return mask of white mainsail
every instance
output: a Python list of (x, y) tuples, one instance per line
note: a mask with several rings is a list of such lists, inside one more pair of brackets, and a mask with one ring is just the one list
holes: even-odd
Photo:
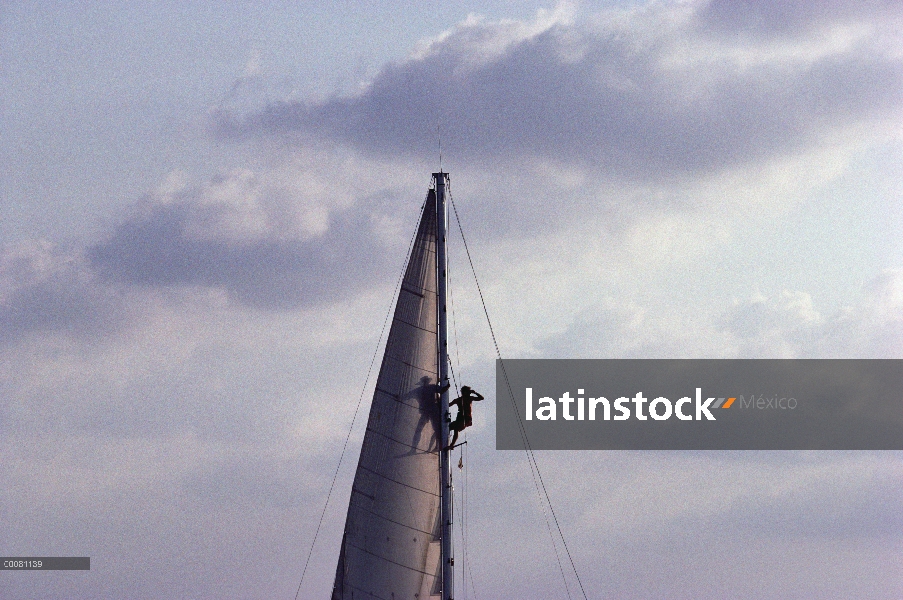
[(437, 288), (437, 224), (435, 191), (429, 191), (399, 294), (374, 394), (357, 470), (355, 475), (331, 600), (423, 600), (440, 595), (440, 420), (441, 410), (438, 395)]

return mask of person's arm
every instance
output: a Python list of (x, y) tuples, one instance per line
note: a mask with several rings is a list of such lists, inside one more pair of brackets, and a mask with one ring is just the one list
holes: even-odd
[(479, 401), (484, 399), (484, 396), (473, 390), (472, 391), (473, 396), (472, 400), (475, 401)]

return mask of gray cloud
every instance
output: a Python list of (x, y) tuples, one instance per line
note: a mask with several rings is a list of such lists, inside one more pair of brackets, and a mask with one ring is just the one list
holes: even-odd
[[(806, 148), (828, 133), (856, 122), (896, 114), (903, 103), (903, 62), (871, 47), (869, 39), (848, 49), (806, 59), (803, 47), (793, 59), (769, 56), (773, 50), (743, 47), (755, 60), (747, 64), (737, 57), (709, 55), (732, 47), (729, 39), (714, 43), (695, 29), (729, 9), (713, 5), (677, 26), (667, 24), (665, 18), (636, 17), (627, 27), (611, 23), (594, 26), (559, 24), (512, 42), (505, 24), (463, 24), (420, 56), (385, 67), (359, 96), (336, 98), (320, 103), (280, 102), (244, 116), (223, 111), (218, 115), (220, 132), (237, 137), (297, 133), (341, 141), (378, 155), (434, 156), (436, 120), (441, 118), (444, 138), (458, 160), (475, 161), (525, 155), (590, 165), (629, 176), (649, 178), (672, 174), (708, 172)], [(815, 19), (815, 12), (799, 9), (800, 19)]]
[(723, 318), (722, 327), (738, 344), (738, 356), (752, 358), (792, 358), (804, 354), (818, 354), (820, 337), (823, 325), (820, 315), (813, 309), (811, 297), (806, 293), (785, 291), (773, 298), (758, 296), (739, 303), (727, 310)]
[(173, 203), (156, 205), (145, 215), (134, 218), (118, 226), (108, 240), (90, 247), (86, 253), (91, 266), (104, 281), (123, 285), (150, 286), (197, 286), (222, 288), (236, 301), (249, 306), (267, 309), (288, 309), (335, 300), (363, 287), (379, 274), (385, 265), (386, 253), (372, 251), (382, 244), (375, 236), (370, 220), (376, 210), (372, 206), (366, 211), (348, 211), (337, 213), (328, 230), (321, 236), (304, 239), (267, 236), (238, 239), (225, 235), (199, 235), (191, 230), (194, 223), (210, 209), (187, 199)]
[(747, 527), (753, 535), (780, 537), (810, 537), (826, 539), (849, 538), (887, 538), (899, 541), (903, 520), (903, 491), (896, 476), (900, 473), (884, 472), (869, 481), (867, 477), (856, 490), (845, 489), (835, 481), (819, 482), (815, 490), (809, 489), (797, 490), (780, 498), (748, 498), (729, 508), (733, 515), (722, 515), (725, 526), (738, 525), (737, 515), (744, 515), (739, 525)]
[[(900, 453), (810, 452), (549, 452), (539, 458), (570, 546), (582, 549), (575, 556), (584, 585), (612, 598), (645, 598), (666, 595), (662, 590), (680, 590), (666, 597), (689, 598), (799, 598), (842, 597), (897, 598), (902, 580), (894, 562), (872, 570), (868, 580), (861, 579), (870, 562), (855, 562), (865, 546), (880, 560), (889, 560), (899, 545), (901, 494), (898, 488)], [(473, 480), (470, 493), (483, 500), (469, 512), (473, 528), (490, 539), (510, 539), (534, 531), (537, 555), (527, 576), (536, 577), (534, 598), (563, 596), (553, 558), (549, 563), (539, 554), (544, 550), (553, 557), (541, 515), (531, 513), (528, 502), (509, 509), (503, 498), (529, 496), (529, 475), (518, 459), (503, 463), (493, 455), (492, 476)], [(473, 568), (481, 596), (504, 597), (505, 582), (496, 584), (482, 564), (503, 564), (510, 559), (506, 547), (471, 536), (469, 544), (491, 555)], [(712, 564), (724, 565), (724, 578), (713, 576)], [(512, 530), (498, 518), (502, 513), (518, 525)], [(484, 458), (479, 465), (486, 472)]]
[(295, 506), (303, 500), (311, 503), (315, 498), (302, 498), (301, 494), (305, 491), (299, 482), (303, 481), (305, 473), (299, 460), (277, 459), (255, 455), (251, 457), (244, 456), (236, 458), (220, 459), (212, 465), (206, 465), (184, 476), (183, 485), (184, 492), (198, 502), (229, 507), (240, 506), (249, 506), (258, 509), (269, 504), (282, 508)]
[(332, 302), (364, 289), (379, 277), (398, 268), (405, 240), (400, 236), (389, 240), (381, 229), (394, 222), (392, 200), (382, 192), (367, 196), (356, 208), (326, 210), (328, 223), (323, 231), (305, 233), (292, 209), (293, 198), (268, 198), (269, 206), (248, 208), (239, 201), (212, 201), (193, 190), (163, 201), (151, 201), (115, 228), (107, 239), (83, 249), (60, 250), (45, 242), (30, 242), (0, 249), (0, 345), (16, 344), (31, 334), (50, 333), (68, 335), (82, 339), (94, 339), (113, 332), (130, 322), (140, 301), (135, 291), (196, 286), (223, 289), (233, 301), (248, 307), (270, 310), (283, 310)]
[(699, 13), (700, 23), (704, 28), (712, 28), (720, 32), (740, 32), (761, 37), (783, 36), (795, 37), (813, 30), (834, 24), (888, 18), (901, 13), (900, 3), (893, 0), (862, 0), (858, 2), (849, 2), (845, 0), (714, 0), (706, 3)]
[(0, 341), (9, 343), (17, 341), (27, 334), (40, 331), (66, 332), (81, 336), (109, 331), (111, 324), (123, 317), (123, 306), (115, 294), (96, 286), (74, 283), (66, 275), (51, 280), (33, 284), (15, 290), (9, 299), (0, 306)]
[(11, 247), (0, 250), (0, 344), (14, 344), (30, 334), (44, 332), (62, 333), (81, 338), (88, 338), (112, 331), (126, 319), (127, 312), (124, 300), (114, 288), (99, 284), (78, 257), (70, 257), (46, 244), (26, 244), (19, 248)]

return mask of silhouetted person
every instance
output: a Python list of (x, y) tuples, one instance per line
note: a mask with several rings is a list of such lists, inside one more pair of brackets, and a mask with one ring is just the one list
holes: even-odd
[(482, 395), (474, 391), (468, 386), (462, 386), (461, 391), (462, 395), (449, 403), (450, 406), (457, 404), (459, 409), (456, 416), (455, 420), (449, 424), (449, 430), (454, 432), (453, 438), (448, 448), (454, 447), (460, 432), (467, 427), (472, 426), (472, 402), (485, 399)]

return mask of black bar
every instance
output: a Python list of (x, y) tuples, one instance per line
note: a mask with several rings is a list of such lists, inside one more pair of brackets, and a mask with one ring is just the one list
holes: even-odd
[(90, 570), (90, 557), (0, 557), (0, 570)]

